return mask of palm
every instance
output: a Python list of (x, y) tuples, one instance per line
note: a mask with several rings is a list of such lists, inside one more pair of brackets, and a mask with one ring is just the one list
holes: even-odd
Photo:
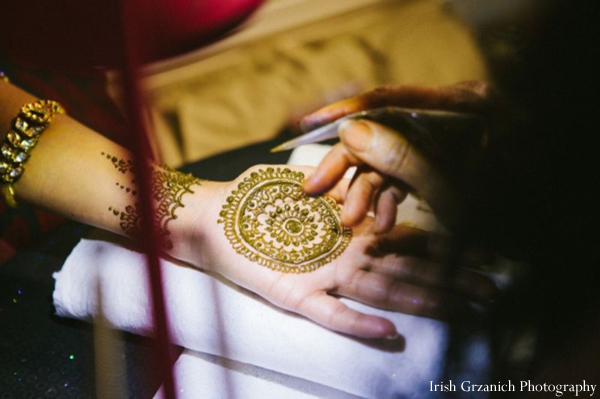
[[(305, 316), (324, 326), (337, 331), (363, 337), (383, 337), (396, 335), (395, 327), (387, 319), (363, 314), (349, 308), (339, 300), (338, 296), (347, 297), (377, 307), (437, 317), (439, 301), (445, 300), (438, 290), (430, 288), (440, 285), (441, 268), (427, 260), (417, 261), (413, 255), (426, 247), (427, 235), (419, 230), (398, 226), (386, 236), (372, 234), (373, 219), (367, 218), (353, 229), (353, 236), (343, 251), (336, 257), (315, 270), (297, 274), (278, 271), (252, 260), (253, 254), (244, 256), (232, 247), (239, 248), (239, 243), (233, 243), (224, 232), (224, 227), (213, 218), (211, 228), (212, 234), (204, 239), (205, 255), (209, 257), (206, 263), (214, 270), (236, 283), (258, 294), (278, 306)], [(239, 189), (239, 182), (252, 171), (248, 171), (235, 181), (221, 186), (222, 200), (212, 202), (229, 203), (224, 199), (235, 189)], [(409, 242), (408, 246), (402, 251), (401, 244)], [(212, 214), (220, 214), (214, 208)]]

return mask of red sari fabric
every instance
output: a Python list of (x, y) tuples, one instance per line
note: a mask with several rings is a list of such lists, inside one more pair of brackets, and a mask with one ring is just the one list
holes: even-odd
[[(118, 143), (125, 144), (128, 132), (125, 121), (106, 91), (104, 68), (122, 65), (123, 57), (120, 0), (57, 0), (53, 1), (27, 0), (5, 0), (0, 15), (0, 69), (7, 73), (13, 83), (41, 98), (53, 99), (61, 103), (72, 117)], [(152, 0), (139, 14), (143, 45), (140, 52), (147, 63), (188, 52), (219, 39), (243, 22), (264, 0)], [(65, 221), (57, 216), (34, 208), (10, 209), (0, 202), (0, 263), (9, 259), (20, 247)]]
[(139, 33), (143, 46), (140, 50), (145, 62), (155, 61), (193, 50), (218, 39), (236, 27), (250, 15), (265, 0), (56, 0), (52, 1), (32, 0), (4, 0), (0, 17), (0, 51), (6, 58), (25, 64), (64, 71), (68, 70), (87, 71), (92, 67), (121, 65), (123, 58), (123, 26), (122, 7), (125, 1), (137, 1), (136, 25), (141, 29)]

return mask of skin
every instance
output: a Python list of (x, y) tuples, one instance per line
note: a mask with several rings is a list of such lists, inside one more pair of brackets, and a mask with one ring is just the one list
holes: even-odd
[[(356, 312), (339, 301), (340, 296), (351, 298), (377, 307), (432, 317), (445, 318), (465, 313), (468, 299), (486, 301), (496, 294), (495, 286), (488, 280), (475, 273), (460, 269), (452, 280), (444, 279), (443, 267), (428, 254), (428, 235), (420, 230), (398, 226), (385, 235), (373, 234), (373, 219), (365, 218), (354, 224), (354, 236), (347, 249), (332, 262), (313, 272), (302, 274), (288, 274), (276, 272), (252, 262), (235, 252), (217, 222), (222, 205), (241, 180), (260, 166), (248, 170), (231, 182), (205, 182), (191, 186), (194, 192), (183, 195), (183, 206), (177, 210), (177, 218), (168, 223), (173, 246), (164, 254), (201, 269), (216, 273), (260, 295), (281, 308), (300, 314), (332, 330), (363, 338), (394, 338), (399, 333), (389, 320)], [(72, 219), (119, 234), (124, 234), (117, 218), (108, 208), (124, 209), (133, 202), (131, 195), (114, 183), (127, 184), (131, 182), (108, 161), (103, 153), (127, 160), (134, 157), (127, 150), (65, 115), (58, 115), (44, 133), (26, 165), (24, 176), (14, 184), (18, 200), (48, 209)], [(31, 95), (8, 83), (0, 83), (0, 132), (5, 133), (22, 105), (35, 100)], [(340, 202), (347, 196), (348, 183), (343, 181), (327, 190), (333, 198)], [(309, 175), (314, 171), (309, 168), (296, 168)]]
[[(355, 226), (364, 220), (368, 211), (373, 210), (375, 214), (375, 231), (379, 233), (388, 231), (394, 227), (397, 205), (403, 201), (408, 191), (416, 192), (430, 204), (444, 224), (451, 228), (455, 221), (454, 211), (460, 201), (460, 193), (444, 173), (443, 167), (431, 163), (398, 132), (375, 122), (363, 120), (346, 122), (340, 126), (340, 142), (325, 157), (312, 175), (303, 183), (307, 194), (316, 195), (326, 192), (339, 182), (348, 168), (358, 166), (357, 171), (346, 197), (342, 220), (347, 226)], [(442, 87), (412, 86), (384, 87), (327, 106), (305, 117), (301, 122), (303, 128), (309, 130), (348, 114), (363, 110), (385, 106), (391, 106), (464, 112), (490, 116), (491, 90), (484, 82), (470, 81)]]

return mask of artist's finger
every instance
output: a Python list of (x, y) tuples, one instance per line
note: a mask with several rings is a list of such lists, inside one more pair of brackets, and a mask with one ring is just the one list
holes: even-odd
[(409, 108), (421, 108), (473, 113), (484, 113), (489, 109), (492, 98), (492, 92), (490, 86), (484, 81), (471, 80), (444, 86), (407, 85), (395, 86), (385, 86), (363, 94), (357, 97), (357, 101), (365, 109), (387, 106), (397, 106)]
[(491, 279), (480, 273), (462, 267), (450, 268), (445, 264), (420, 258), (390, 254), (376, 261), (370, 272), (383, 274), (404, 282), (435, 288), (442, 288), (453, 291), (475, 300), (485, 301), (495, 298), (499, 293), (499, 289)]
[(369, 211), (373, 211), (375, 216), (374, 233), (383, 233), (392, 229), (395, 224), (398, 205), (406, 198), (407, 191), (401, 189), (395, 184), (390, 184), (390, 181), (379, 173), (364, 165), (358, 167), (356, 174), (349, 187), (345, 201), (345, 206), (342, 212), (342, 221), (345, 226), (355, 226), (364, 220)]
[(470, 312), (471, 308), (466, 300), (460, 296), (452, 294), (446, 291), (401, 281), (382, 274), (359, 270), (358, 269), (349, 280), (340, 282), (339, 288), (335, 289), (335, 294), (350, 298), (375, 307), (409, 314), (442, 319), (448, 319), (466, 315)]
[(384, 234), (379, 234), (375, 244), (369, 247), (368, 251), (371, 256), (380, 258), (391, 253), (403, 256), (409, 256), (427, 259), (440, 263), (448, 262), (450, 258), (464, 266), (471, 267), (476, 267), (487, 264), (493, 261), (494, 257), (492, 253), (481, 248), (475, 247), (460, 248), (460, 253), (457, 254), (456, 242), (448, 235), (430, 232), (414, 227), (401, 224), (395, 226)]
[(320, 195), (334, 188), (337, 183), (340, 182), (346, 172), (349, 168), (358, 164), (358, 160), (351, 155), (340, 142), (330, 150), (321, 161), (317, 168), (304, 182), (303, 189), (310, 195)]
[(375, 217), (374, 232), (378, 234), (384, 233), (391, 230), (394, 226), (396, 222), (396, 218), (399, 204), (407, 197), (407, 191), (400, 189), (396, 184), (390, 184), (388, 180), (384, 186), (380, 189), (375, 201)]
[(421, 180), (439, 180), (440, 176), (431, 164), (415, 149), (413, 145), (398, 132), (380, 124), (365, 120), (345, 121), (340, 127), (340, 138), (349, 154), (345, 156), (349, 160), (354, 158), (376, 170), (382, 174), (387, 175), (405, 182), (413, 187), (423, 186), (428, 183)]
[(350, 179), (344, 178), (337, 182), (333, 188), (326, 192), (326, 195), (330, 197), (335, 200), (339, 204), (344, 204), (346, 199), (347, 194), (350, 186)]
[(366, 166), (363, 165), (358, 167), (357, 171), (350, 185), (345, 202), (345, 206), (342, 212), (342, 223), (347, 226), (355, 226), (361, 222), (370, 210), (374, 208), (374, 201), (385, 181), (385, 179), (382, 175)]
[(387, 106), (396, 106), (410, 108), (422, 108), (474, 113), (485, 115), (489, 114), (493, 100), (492, 92), (489, 85), (482, 81), (466, 81), (446, 86), (431, 86), (413, 85), (391, 86), (382, 87), (329, 105), (303, 118), (300, 123), (302, 130), (308, 131), (339, 118), (345, 115), (363, 110)]
[(455, 188), (438, 167), (427, 160), (412, 144), (396, 131), (375, 122), (361, 120), (344, 122), (340, 127), (341, 133), (340, 137), (349, 154), (346, 159), (356, 159), (383, 174), (398, 180), (410, 186), (429, 203), (443, 222), (451, 216), (451, 212), (454, 208), (456, 197)]
[[(331, 183), (328, 188), (315, 193), (319, 195), (325, 194), (334, 199), (338, 204), (343, 204), (350, 184), (350, 179), (344, 178), (344, 173), (342, 173), (340, 178), (336, 181)], [(291, 165), (285, 168), (302, 173), (306, 176), (310, 176), (314, 174), (316, 170), (316, 167), (301, 165)], [(241, 176), (246, 176), (261, 169), (273, 168), (273, 165), (267, 164), (259, 164), (251, 167), (241, 174), (238, 181), (240, 181), (244, 178)], [(343, 145), (339, 144), (339, 148), (344, 151)]]
[(388, 338), (397, 336), (397, 331), (393, 323), (387, 319), (376, 316), (361, 313), (350, 308), (335, 298), (324, 293), (307, 296), (301, 300), (295, 309), (295, 311), (323, 326), (332, 330), (351, 335), (364, 338)]
[[(374, 210), (376, 204), (372, 201), (376, 196), (378, 188), (383, 186), (387, 180), (375, 173), (366, 173), (367, 167), (364, 171), (359, 168), (352, 182), (342, 178), (349, 168), (361, 164), (360, 160), (350, 154), (343, 144), (339, 143), (325, 156), (315, 171), (305, 180), (303, 188), (310, 195), (319, 195), (326, 192), (339, 203), (344, 204), (343, 219), (344, 224), (352, 226), (361, 221), (369, 210)], [(389, 191), (381, 199), (381, 218), (379, 228), (375, 231), (379, 232), (386, 231), (395, 220), (396, 209), (391, 205), (394, 200), (396, 205), (403, 201), (407, 194), (407, 190), (400, 188), (402, 182), (396, 181), (391, 185), (387, 185)], [(360, 175), (365, 172), (365, 176)]]
[(401, 224), (393, 226), (393, 228), (384, 234), (380, 234), (376, 236), (376, 241), (367, 248), (367, 254), (375, 258), (380, 258), (390, 253), (408, 256), (429, 257), (430, 241), (433, 233), (414, 227)]

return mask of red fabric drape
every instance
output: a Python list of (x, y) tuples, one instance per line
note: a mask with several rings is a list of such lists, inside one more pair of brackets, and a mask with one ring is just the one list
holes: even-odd
[[(120, 30), (121, 0), (56, 0), (52, 1), (30, 0), (4, 0), (0, 14), (0, 52), (7, 58), (25, 65), (62, 70), (88, 71), (92, 67), (118, 65), (123, 58), (123, 45)], [(250, 15), (264, 0), (146, 0), (144, 8), (135, 11), (135, 26), (142, 30), (139, 36), (143, 38), (141, 53), (144, 62), (155, 61), (193, 50), (219, 38), (236, 27)]]

